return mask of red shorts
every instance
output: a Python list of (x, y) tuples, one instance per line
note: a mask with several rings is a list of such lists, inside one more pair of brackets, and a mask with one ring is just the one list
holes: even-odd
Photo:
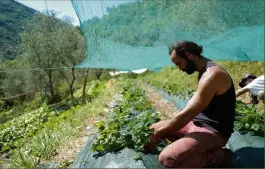
[[(159, 157), (159, 161), (167, 168), (172, 167), (177, 168), (181, 167), (192, 168), (203, 167), (211, 165), (216, 165), (220, 164), (223, 160), (224, 156), (223, 148), (226, 144), (229, 139), (225, 138), (206, 128), (197, 126), (191, 121), (179, 131), (170, 131), (166, 137), (174, 140), (176, 140), (169, 145), (160, 153)], [(161, 121), (152, 125), (151, 128), (157, 129), (169, 122), (169, 120)]]

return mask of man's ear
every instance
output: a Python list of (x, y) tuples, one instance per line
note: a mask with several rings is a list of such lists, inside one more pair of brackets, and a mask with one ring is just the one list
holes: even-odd
[(185, 54), (188, 59), (191, 60), (193, 59), (193, 54), (187, 51), (186, 50)]

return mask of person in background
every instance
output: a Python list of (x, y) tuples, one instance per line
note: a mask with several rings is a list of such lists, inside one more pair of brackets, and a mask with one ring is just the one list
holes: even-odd
[(243, 95), (241, 94), (250, 93), (251, 95), (251, 97), (252, 99), (250, 103), (254, 104), (258, 104), (259, 100), (263, 101), (264, 104), (264, 75), (257, 77), (254, 75), (250, 73), (247, 73), (244, 78), (240, 81), (239, 85), (241, 88), (236, 91), (236, 97)]
[(161, 139), (171, 138), (172, 143), (167, 146), (159, 155), (159, 160), (161, 164), (167, 168), (197, 168), (213, 166), (218, 166), (224, 163), (226, 158), (232, 162), (232, 152), (223, 148), (233, 132), (234, 125), (236, 101), (235, 92), (233, 81), (228, 72), (212, 61), (202, 56), (203, 47), (189, 41), (179, 41), (170, 47), (169, 54), (173, 63), (182, 71), (190, 75), (196, 71), (199, 72), (198, 79), (198, 86), (196, 92), (188, 102), (185, 108), (179, 112), (173, 117), (167, 120), (163, 120), (153, 124), (150, 128), (154, 129), (154, 133), (150, 135), (150, 142), (145, 145), (145, 148), (153, 151)]

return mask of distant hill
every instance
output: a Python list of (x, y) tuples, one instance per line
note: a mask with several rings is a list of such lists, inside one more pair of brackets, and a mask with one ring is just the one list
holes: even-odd
[(18, 49), (18, 43), (20, 40), (19, 33), (23, 30), (24, 26), (24, 22), (28, 19), (30, 19), (36, 11), (35, 10), (17, 2), (13, 0), (0, 0), (0, 60), (13, 59), (15, 58), (17, 53), (19, 52)]

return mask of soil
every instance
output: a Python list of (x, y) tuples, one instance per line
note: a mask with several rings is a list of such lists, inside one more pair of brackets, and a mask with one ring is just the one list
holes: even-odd
[(162, 96), (154, 91), (150, 86), (144, 86), (144, 90), (145, 88), (147, 98), (151, 101), (153, 106), (155, 107), (157, 111), (161, 112), (162, 116), (163, 115), (165, 116), (162, 118), (167, 118), (172, 117), (178, 112), (180, 111), (178, 110), (173, 102), (170, 102), (164, 99), (163, 96)]

